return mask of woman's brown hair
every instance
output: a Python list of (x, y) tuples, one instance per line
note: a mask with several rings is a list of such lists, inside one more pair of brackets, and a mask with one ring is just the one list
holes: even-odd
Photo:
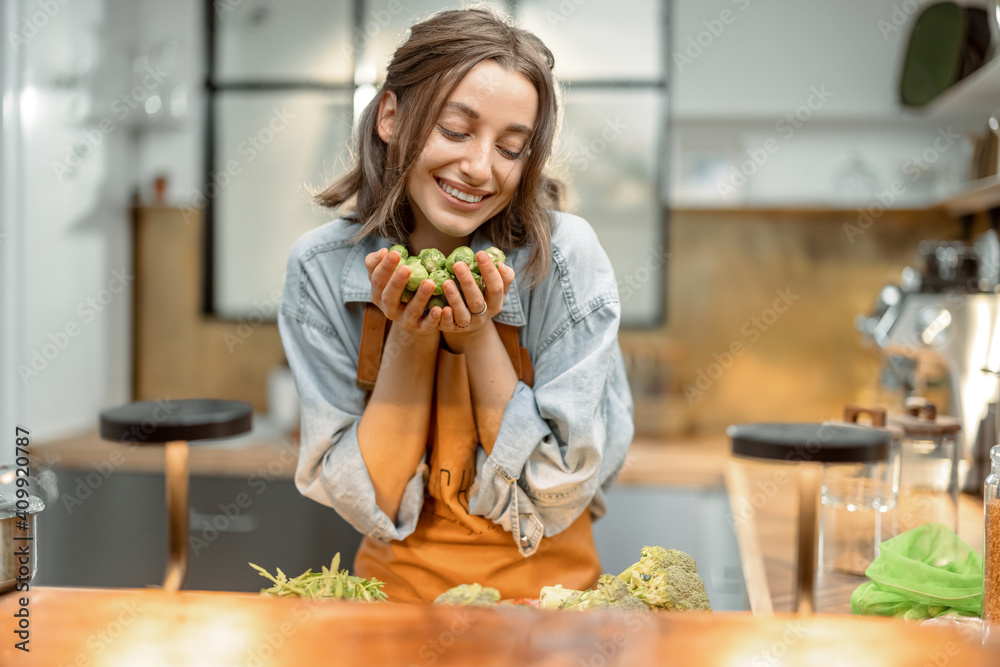
[[(525, 153), (520, 183), (507, 207), (484, 223), (493, 243), (503, 250), (530, 244), (529, 257), (523, 271), (533, 286), (547, 273), (551, 258), (551, 222), (549, 210), (560, 208), (561, 184), (542, 173), (552, 150), (558, 119), (557, 87), (552, 72), (554, 60), (550, 51), (534, 34), (513, 26), (489, 10), (476, 8), (441, 12), (412, 27), (410, 37), (395, 52), (388, 68), (386, 81), (363, 112), (358, 127), (356, 164), (348, 174), (315, 196), (317, 203), (334, 209), (354, 198), (355, 219), (361, 226), (354, 238), (358, 240), (374, 233), (403, 243), (412, 229), (413, 218), (406, 194), (407, 173), (422, 149), (446, 101), (463, 77), (478, 63), (492, 59), (508, 71), (521, 73), (533, 84), (539, 99), (533, 132)], [(386, 91), (394, 91), (397, 101), (397, 120), (388, 145), (377, 133), (378, 102)]]

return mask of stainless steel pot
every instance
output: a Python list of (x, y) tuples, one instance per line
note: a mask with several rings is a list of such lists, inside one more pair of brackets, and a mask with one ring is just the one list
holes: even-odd
[(35, 515), (44, 508), (44, 504), (40, 498), (33, 496), (18, 498), (0, 494), (0, 594), (14, 590), (23, 591), (37, 570), (38, 541), (36, 528)]

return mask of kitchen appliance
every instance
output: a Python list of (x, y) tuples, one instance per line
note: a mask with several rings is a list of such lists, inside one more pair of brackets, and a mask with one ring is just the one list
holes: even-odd
[[(25, 475), (26, 468), (19, 468), (0, 465), (0, 594), (18, 589), (18, 583), (28, 584), (37, 571), (39, 541), (36, 529), (36, 515), (57, 497), (53, 471), (43, 468), (35, 469), (33, 475)], [(28, 590), (22, 586), (20, 590)]]
[(966, 491), (979, 493), (989, 467), (989, 450), (997, 441), (998, 370), (1000, 366), (1000, 247), (995, 226), (972, 243), (923, 241), (919, 247), (923, 265), (919, 271), (910, 266), (904, 269), (900, 284), (883, 286), (872, 313), (857, 317), (856, 327), (883, 352), (885, 360), (881, 377), (882, 389), (894, 395), (895, 412), (902, 412), (905, 400), (916, 395), (934, 398), (940, 413), (957, 416), (961, 430), (957, 437), (960, 452), (958, 470), (959, 485)]

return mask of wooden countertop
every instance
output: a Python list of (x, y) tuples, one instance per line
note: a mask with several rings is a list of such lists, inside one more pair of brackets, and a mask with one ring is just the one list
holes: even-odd
[[(709, 487), (721, 487), (724, 483), (724, 464), (728, 456), (728, 443), (724, 438), (658, 441), (641, 439), (634, 442), (618, 479), (622, 484), (652, 484)], [(297, 438), (279, 437), (235, 439), (190, 447), (189, 466), (192, 475), (244, 477), (264, 469), (273, 477), (291, 479), (294, 474), (298, 448)], [(45, 465), (71, 469), (92, 470), (94, 466), (110, 464), (116, 470), (138, 473), (163, 473), (163, 447), (117, 443), (101, 439), (96, 430), (76, 436), (32, 445), (31, 450), (37, 461)]]
[(28, 653), (17, 650), (11, 630), (21, 602), (12, 593), (0, 598), (0, 617), (3, 625), (0, 664), (32, 666), (192, 665), (273, 667), (342, 664), (375, 665), (442, 665), (578, 667), (582, 665), (804, 665), (831, 664), (831, 659), (846, 665), (916, 665), (980, 666), (1000, 664), (1000, 648), (951, 627), (922, 627), (897, 620), (829, 616), (756, 618), (746, 613), (695, 614), (543, 611), (530, 608), (451, 608), (420, 605), (323, 602), (268, 598), (244, 594), (43, 588), (29, 591)]

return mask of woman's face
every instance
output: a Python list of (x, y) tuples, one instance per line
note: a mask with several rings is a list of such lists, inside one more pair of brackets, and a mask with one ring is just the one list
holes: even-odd
[(522, 74), (505, 70), (493, 60), (478, 63), (460, 82), (449, 98), (407, 178), (407, 192), (415, 217), (414, 237), (422, 241), (439, 243), (438, 248), (461, 245), (479, 226), (502, 210), (510, 201), (519, 184), (527, 145), (534, 125), (538, 96), (531, 82)]

